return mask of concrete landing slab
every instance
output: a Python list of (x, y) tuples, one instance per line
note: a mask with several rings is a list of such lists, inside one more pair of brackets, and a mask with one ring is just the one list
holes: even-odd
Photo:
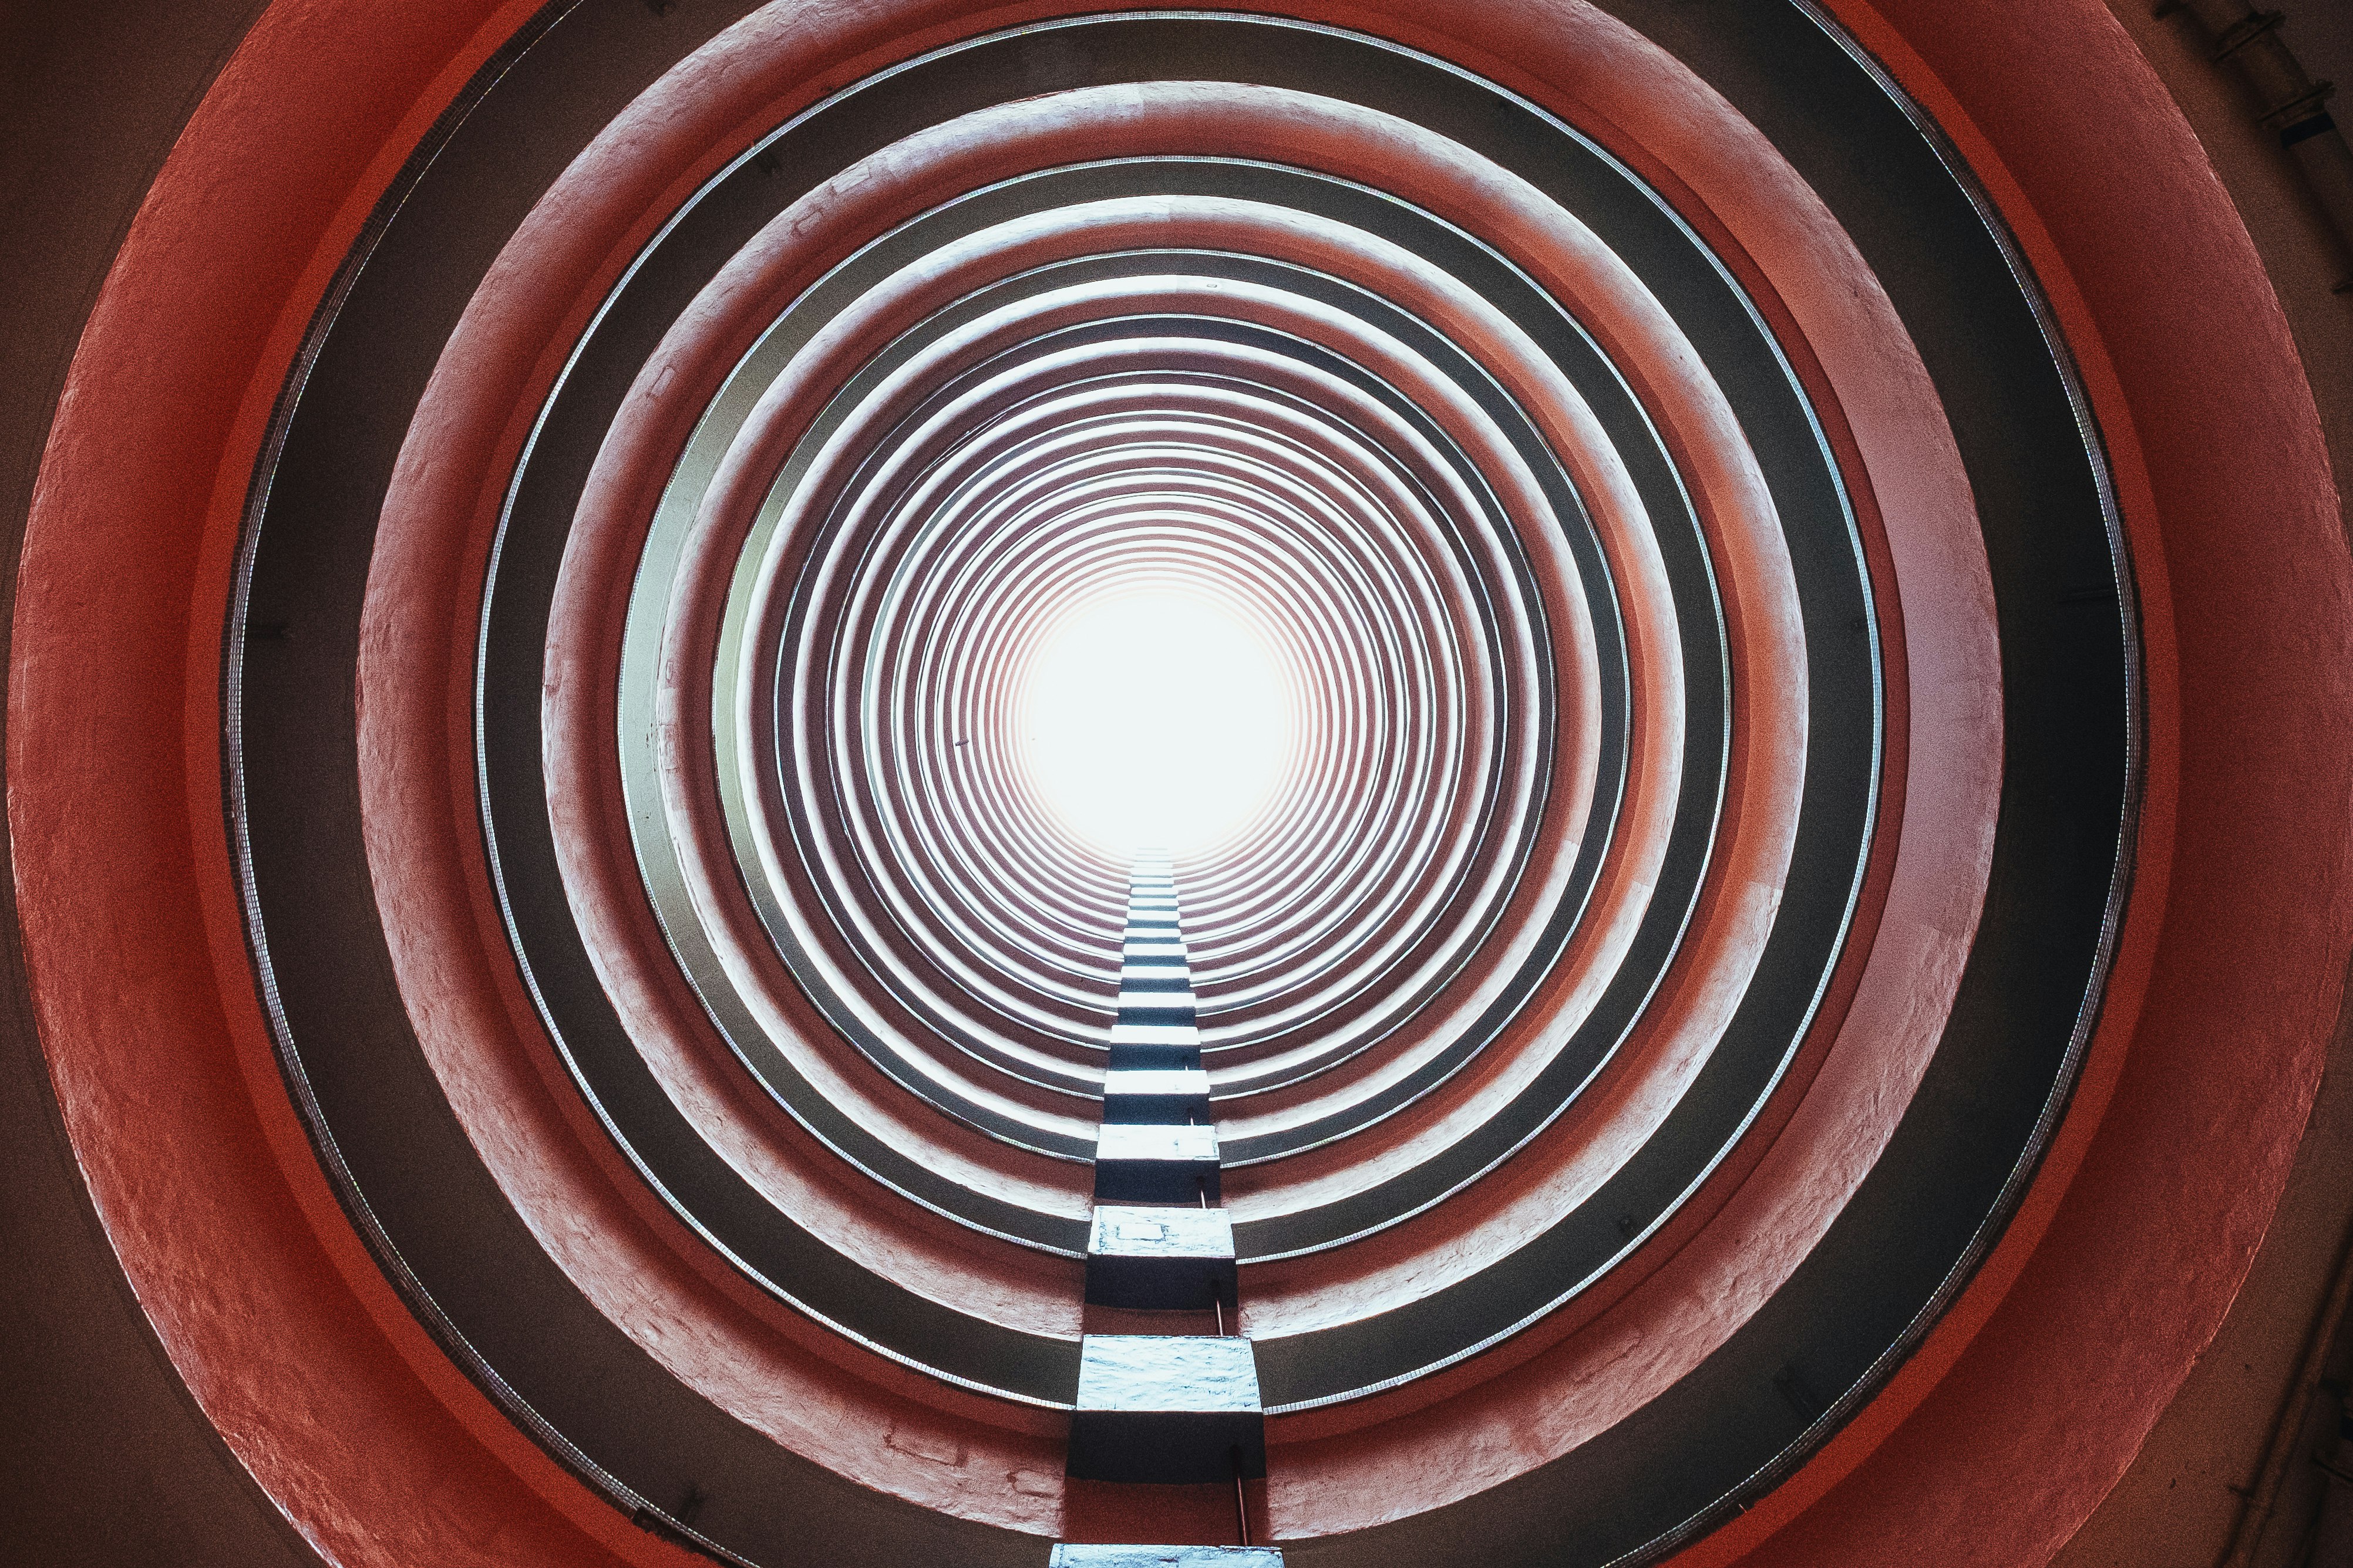
[(1114, 1066), (1105, 1076), (1102, 1121), (1117, 1123), (1208, 1124), (1209, 1121), (1209, 1077), (1200, 1068), (1138, 1069)]
[(1208, 1336), (1088, 1335), (1082, 1340), (1081, 1370), (1070, 1440), (1069, 1473), (1075, 1478), (1134, 1483), (1195, 1484), (1229, 1479), (1237, 1472), (1252, 1479), (1265, 1472), (1264, 1425), (1252, 1346), (1246, 1339)]
[(1086, 1260), (1085, 1300), (1098, 1305), (1138, 1310), (1198, 1310), (1237, 1300), (1233, 1232), (1229, 1215), (1221, 1209), (1099, 1205), (1093, 1212)]
[(1098, 1131), (1094, 1195), (1100, 1203), (1194, 1204), (1204, 1194), (1213, 1205), (1219, 1196), (1219, 1157), (1215, 1128), (1198, 1125), (1105, 1123)]
[(1117, 996), (1117, 1024), (1127, 1026), (1195, 1026), (1198, 1016), (1196, 999), (1188, 987), (1181, 992), (1138, 991), (1123, 986)]
[(1194, 1046), (1137, 1045), (1120, 1044), (1113, 1046), (1108, 1053), (1107, 1072), (1143, 1071), (1186, 1071), (1201, 1069), (1203, 1063), (1201, 1049)]
[(1280, 1551), (1272, 1548), (1220, 1546), (1061, 1545), (1056, 1544), (1048, 1568), (1282, 1568), (1283, 1559)]

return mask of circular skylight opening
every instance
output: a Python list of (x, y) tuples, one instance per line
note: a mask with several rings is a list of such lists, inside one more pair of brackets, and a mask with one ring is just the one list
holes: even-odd
[(1241, 828), (1272, 799), (1293, 751), (1289, 682), (1265, 642), (1235, 612), (1195, 589), (1155, 586), (1122, 592), (1082, 605), (1050, 630), (1033, 655), (1020, 711), (1023, 758), (1039, 795), (1071, 832), (1118, 856), (1150, 847), (1180, 856), (1213, 846)]

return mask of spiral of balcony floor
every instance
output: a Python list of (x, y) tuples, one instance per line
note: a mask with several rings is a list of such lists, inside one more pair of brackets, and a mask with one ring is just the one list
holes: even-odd
[[(1148, 594), (1213, 605), (1248, 633), (1282, 685), (1282, 768), (1263, 801), (1175, 863), (1270, 1453), (1255, 1504), (1297, 1561), (1416, 1560), (1473, 1530), (1507, 1563), (1659, 1557), (1767, 1489), (1872, 1396), (1999, 1234), (2064, 1103), (2105, 976), (2136, 791), (2133, 597), (2097, 441), (2030, 278), (1935, 128), (1809, 8), (1762, 6), (1687, 64), (1598, 13), (1577, 37), (1692, 89), (1679, 111), (1783, 184), (1740, 211), (1691, 195), (1710, 152), (1579, 108), (1556, 37), (1518, 83), (1337, 18), (1138, 10), (925, 32), (835, 60), (837, 19), (767, 8), (687, 42), (614, 6), (554, 10), (480, 81), (349, 261), (287, 397), (250, 511), (232, 648), (230, 754), (248, 916), (289, 1079), (345, 1202), (415, 1310), (539, 1443), (635, 1511), (733, 1562), (797, 1562), (813, 1515), (976, 1562), (1031, 1562), (1075, 1517), (1058, 1459), (1087, 1321), (1076, 1288), (1129, 889), (1126, 856), (1074, 827), (1041, 784), (1024, 706), (1058, 634)], [(1867, 176), (1825, 149), (1883, 148)]]

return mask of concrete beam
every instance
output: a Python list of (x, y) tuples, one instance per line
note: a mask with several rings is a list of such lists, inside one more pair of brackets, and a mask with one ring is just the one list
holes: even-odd
[(1092, 1304), (1140, 1310), (1196, 1310), (1237, 1300), (1237, 1275), (1230, 1215), (1220, 1209), (1105, 1205), (1095, 1208), (1087, 1251), (1084, 1299)]
[(1216, 1131), (1208, 1125), (1107, 1124), (1099, 1129), (1095, 1172), (1095, 1196), (1099, 1202), (1193, 1204), (1205, 1194), (1212, 1203), (1219, 1198), (1220, 1165)]
[(1265, 1474), (1264, 1423), (1252, 1345), (1245, 1339), (1210, 1336), (1089, 1335), (1082, 1342), (1082, 1366), (1071, 1435), (1069, 1474), (1079, 1479), (1141, 1483), (1197, 1484)]
[(1209, 1079), (1201, 1068), (1129, 1068), (1116, 1065), (1106, 1074), (1102, 1121), (1110, 1124), (1207, 1124), (1209, 1121)]
[(1048, 1568), (1282, 1568), (1283, 1559), (1280, 1551), (1272, 1548), (1215, 1546), (1076, 1545), (1065, 1543), (1056, 1545)]

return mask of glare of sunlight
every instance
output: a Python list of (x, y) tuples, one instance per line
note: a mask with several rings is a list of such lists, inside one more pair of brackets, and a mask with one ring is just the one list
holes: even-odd
[(1270, 649), (1243, 621), (1200, 593), (1157, 585), (1124, 591), (1084, 605), (1048, 632), (1028, 669), (1020, 731), (1030, 777), (1046, 803), (1076, 833), (1119, 855), (1153, 846), (1178, 855), (1208, 847), (1245, 823), (1276, 791), (1292, 748), (1289, 692)]

